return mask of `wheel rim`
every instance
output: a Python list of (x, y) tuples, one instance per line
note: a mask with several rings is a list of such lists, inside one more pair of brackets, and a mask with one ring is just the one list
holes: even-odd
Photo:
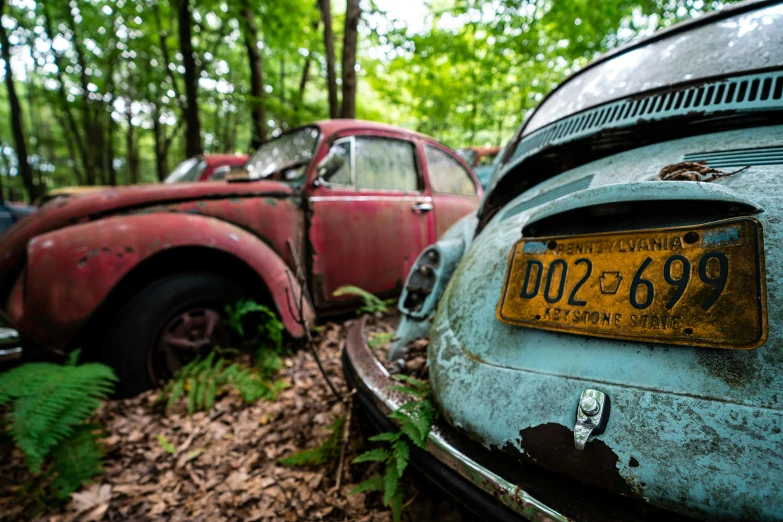
[(197, 357), (205, 355), (228, 338), (219, 313), (215, 310), (207, 307), (190, 308), (175, 315), (164, 324), (150, 358), (149, 368), (151, 377), (158, 382), (168, 379), (178, 370)]

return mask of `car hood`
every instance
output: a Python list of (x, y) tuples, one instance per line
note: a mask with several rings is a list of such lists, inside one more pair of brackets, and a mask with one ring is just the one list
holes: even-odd
[(286, 184), (272, 181), (259, 181), (245, 184), (220, 182), (169, 184), (156, 184), (110, 188), (92, 191), (73, 196), (57, 198), (47, 203), (13, 227), (0, 241), (0, 282), (19, 267), (29, 241), (36, 236), (62, 228), (112, 215), (141, 210), (150, 207), (194, 201), (254, 197), (287, 197), (294, 194), (293, 189)]

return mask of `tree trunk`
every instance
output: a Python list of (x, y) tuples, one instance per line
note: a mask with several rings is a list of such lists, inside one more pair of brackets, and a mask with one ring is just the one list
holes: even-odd
[(156, 174), (159, 182), (163, 182), (168, 174), (167, 169), (166, 153), (164, 152), (165, 132), (159, 120), (161, 118), (157, 108), (152, 111), (153, 124), (154, 142), (156, 165)]
[(359, 0), (347, 0), (344, 32), (342, 62), (342, 103), (341, 118), (355, 118), (356, 100), (356, 70), (355, 72), (358, 31), (358, 24), (361, 12), (359, 4)]
[(250, 73), (251, 118), (253, 126), (253, 130), (250, 142), (250, 149), (256, 149), (266, 140), (266, 119), (264, 101), (263, 58), (258, 48), (258, 33), (254, 15), (248, 0), (242, 0), (241, 14), (244, 21), (244, 39), (249, 63)]
[(76, 150), (74, 143), (74, 138), (72, 134), (69, 130), (68, 124), (63, 120), (62, 115), (55, 115), (56, 118), (63, 131), (65, 138), (70, 160), (73, 165), (73, 172), (76, 180), (76, 184), (80, 185), (84, 184), (84, 176), (77, 159)]
[[(71, 106), (67, 99), (66, 87), (63, 72), (64, 68), (59, 55), (53, 47), (51, 50), (54, 63), (56, 67), (56, 74), (59, 85), (58, 88), (61, 108), (64, 115), (67, 126), (66, 133), (70, 135), (75, 142), (77, 147), (85, 175), (78, 182), (82, 184), (84, 178), (94, 177), (94, 171), (93, 171), (86, 144), (86, 139), (81, 136), (74, 117)], [(44, 17), (44, 25), (45, 31), (50, 40), (54, 38), (55, 34), (52, 29), (52, 21), (48, 7), (49, 3), (43, 2), (42, 6)]]
[(189, 0), (179, 0), (179, 7), (178, 18), (180, 47), (183, 57), (186, 104), (185, 112), (186, 118), (186, 154), (191, 157), (203, 154), (203, 144), (201, 139), (198, 100), (198, 75), (191, 34), (192, 24)]
[(324, 43), (327, 65), (327, 79), (330, 119), (338, 118), (339, 112), (335, 66), (334, 36), (332, 27), (331, 8), (330, 0), (319, 0), (319, 5), (324, 26)]
[(136, 146), (135, 129), (132, 123), (132, 114), (130, 106), (130, 98), (126, 102), (126, 115), (128, 127), (126, 137), (126, 149), (128, 176), (128, 182), (131, 184), (137, 184), (139, 181), (139, 161), (138, 152)]
[[(25, 139), (22, 112), (16, 92), (10, 66), (11, 55), (9, 42), (5, 27), (0, 22), (0, 44), (2, 48), (2, 57), (5, 63), (5, 81), (8, 92), (12, 130), (15, 142), (15, 146), (18, 163), (18, 168), (30, 202), (34, 201), (38, 195), (38, 189), (35, 184), (28, 160), (27, 149)], [(0, 0), (0, 18), (4, 12), (5, 8), (5, 0)]]
[(106, 154), (106, 179), (104, 179), (104, 184), (108, 184), (115, 187), (117, 182), (114, 166), (114, 139), (115, 123), (112, 116), (113, 112), (113, 104), (115, 96), (114, 67), (114, 63), (117, 58), (116, 53), (112, 53), (108, 64), (106, 86), (107, 93), (110, 97), (110, 101), (106, 105), (107, 117), (108, 115)]

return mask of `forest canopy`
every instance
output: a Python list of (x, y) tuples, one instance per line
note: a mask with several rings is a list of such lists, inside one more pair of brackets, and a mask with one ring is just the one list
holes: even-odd
[(642, 35), (721, 7), (726, 3), (691, 0), (311, 0), (0, 0), (0, 73), (3, 78), (0, 99), (0, 194), (5, 200), (32, 200), (50, 188), (73, 185), (110, 185), (160, 181), (183, 159), (200, 153), (247, 153), (271, 136), (311, 121), (333, 117), (354, 117), (396, 124), (428, 134), (452, 147), (502, 145), (547, 92), (594, 57)]

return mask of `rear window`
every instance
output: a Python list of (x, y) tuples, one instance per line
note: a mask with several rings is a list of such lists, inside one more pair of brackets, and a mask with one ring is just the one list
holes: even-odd
[(663, 87), (715, 77), (735, 75), (760, 69), (783, 65), (783, 46), (780, 42), (780, 36), (783, 32), (783, 4), (764, 8), (742, 11), (737, 14), (694, 27), (629, 50), (578, 73), (551, 94), (534, 112), (524, 130), (526, 135), (550, 123), (588, 108), (613, 100)]
[(434, 192), (439, 193), (451, 194), (469, 196), (473, 196), (477, 194), (477, 189), (469, 172), (453, 157), (441, 150), (430, 146), (425, 146), (425, 150), (428, 166), (430, 182)]

